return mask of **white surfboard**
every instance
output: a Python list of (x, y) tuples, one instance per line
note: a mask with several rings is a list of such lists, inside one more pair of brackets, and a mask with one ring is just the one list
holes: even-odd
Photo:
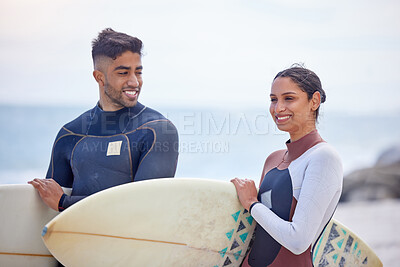
[(335, 220), (331, 220), (320, 238), (316, 243), (313, 254), (313, 264), (317, 267), (339, 267), (343, 266), (360, 267), (382, 267), (383, 265), (379, 258), (374, 252), (362, 239), (341, 223)]
[(239, 266), (245, 255), (256, 224), (238, 200), (234, 185), (229, 182), (202, 179), (166, 178), (137, 182), (114, 187), (95, 194), (73, 205), (47, 224), (43, 232), (43, 239), (50, 252), (63, 264), (69, 267), (78, 266), (209, 266)]
[(35, 188), (31, 185), (27, 184), (19, 184), (17, 185), (0, 185), (0, 266), (21, 266), (40, 267), (57, 266), (57, 263), (43, 243), (41, 236), (42, 230), (45, 224), (59, 213), (49, 208), (44, 204)]

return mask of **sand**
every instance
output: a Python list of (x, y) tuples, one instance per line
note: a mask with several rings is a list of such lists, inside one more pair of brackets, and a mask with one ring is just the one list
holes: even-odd
[(400, 267), (400, 200), (380, 200), (382, 201), (340, 203), (334, 216), (334, 218), (341, 222), (348, 227), (368, 244), (376, 253), (381, 260), (384, 267)]

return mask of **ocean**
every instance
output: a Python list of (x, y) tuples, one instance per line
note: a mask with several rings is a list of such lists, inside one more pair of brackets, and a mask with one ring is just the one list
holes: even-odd
[[(178, 129), (179, 137), (180, 152), (176, 177), (193, 177), (229, 180), (235, 177), (254, 179), (258, 183), (265, 159), (274, 150), (285, 148), (285, 141), (289, 138), (287, 134), (278, 130), (269, 115), (268, 110), (253, 109), (228, 111), (220, 109), (195, 109), (171, 107), (152, 107), (159, 111), (172, 121)], [(92, 107), (18, 106), (0, 105), (0, 184), (16, 184), (25, 183), (29, 180), (36, 177), (41, 178), (45, 177), (50, 159), (53, 142), (60, 128), (66, 123)], [(343, 161), (345, 174), (362, 167), (372, 166), (375, 162), (380, 153), (394, 144), (400, 144), (400, 114), (384, 115), (355, 115), (323, 112), (318, 125), (318, 130), (324, 139), (336, 148)]]

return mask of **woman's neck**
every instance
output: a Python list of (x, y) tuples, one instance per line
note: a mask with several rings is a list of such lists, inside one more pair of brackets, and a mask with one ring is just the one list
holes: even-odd
[(289, 132), (290, 137), (290, 141), (293, 142), (294, 142), (300, 139), (308, 134), (313, 131), (317, 129), (316, 128), (315, 123), (313, 126), (309, 127), (307, 127), (301, 131), (291, 132)]

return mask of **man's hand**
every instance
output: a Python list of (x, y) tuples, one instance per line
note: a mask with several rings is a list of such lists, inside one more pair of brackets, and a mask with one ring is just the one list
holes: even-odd
[(61, 197), (64, 193), (61, 187), (57, 182), (52, 179), (40, 179), (36, 178), (31, 181), (27, 182), (30, 184), (34, 186), (38, 191), (40, 196), (45, 203), (46, 205), (55, 210), (58, 211), (58, 207), (59, 201)]

